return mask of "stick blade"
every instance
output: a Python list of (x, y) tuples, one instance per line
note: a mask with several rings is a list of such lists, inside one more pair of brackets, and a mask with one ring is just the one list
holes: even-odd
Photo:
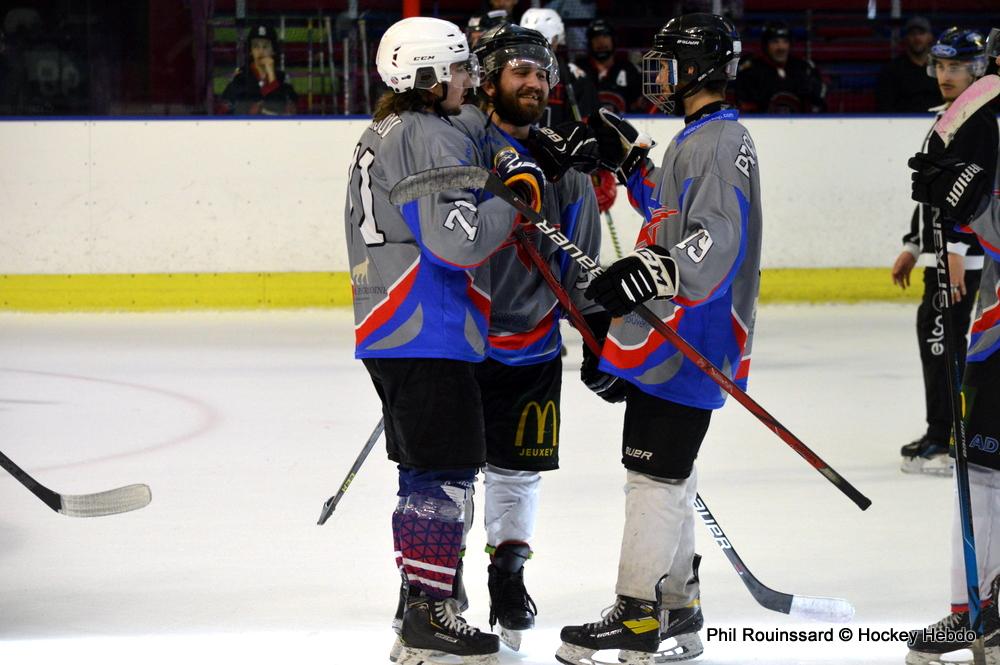
[(976, 81), (958, 97), (936, 123), (934, 129), (947, 147), (959, 129), (967, 119), (991, 100), (1000, 94), (1000, 78), (996, 75), (987, 75)]
[(134, 484), (98, 493), (79, 495), (60, 495), (61, 507), (58, 511), (62, 514), (73, 517), (96, 517), (122, 513), (141, 509), (151, 502), (151, 490), (146, 484)]
[(792, 617), (822, 622), (841, 623), (849, 622), (855, 614), (855, 609), (851, 603), (843, 599), (836, 598), (801, 596), (794, 596), (788, 614)]
[(393, 188), (389, 195), (390, 202), (394, 205), (401, 205), (408, 202), (428, 195), (450, 190), (483, 189), (490, 172), (483, 168), (475, 166), (449, 166), (419, 172), (406, 177), (399, 181)]

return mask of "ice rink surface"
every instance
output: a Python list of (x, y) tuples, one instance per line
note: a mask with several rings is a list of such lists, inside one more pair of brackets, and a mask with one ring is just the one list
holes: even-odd
[[(361, 363), (353, 359), (352, 319), (347, 310), (119, 315), (0, 315), (0, 448), (44, 484), (62, 493), (89, 493), (142, 481), (152, 486), (153, 503), (138, 512), (94, 519), (73, 519), (52, 512), (5, 472), (0, 478), (0, 663), (281, 663), (339, 665), (386, 663), (399, 579), (393, 564), (389, 516), (395, 504), (395, 471), (379, 444), (328, 524), (315, 525), (323, 501), (333, 494), (381, 415), (377, 399)], [(732, 400), (715, 415), (699, 460), (700, 492), (749, 568), (764, 584), (788, 593), (848, 598), (858, 609), (845, 642), (839, 625), (799, 623), (757, 606), (705, 529), (698, 527), (705, 628), (738, 628), (736, 642), (707, 641), (702, 664), (903, 663), (905, 644), (862, 639), (869, 632), (922, 627), (947, 614), (952, 481), (899, 473), (899, 447), (923, 432), (923, 398), (914, 328), (915, 305), (870, 304), (849, 306), (767, 306), (759, 309), (749, 393), (875, 503), (863, 513), (793, 451)], [(569, 337), (564, 379), (560, 471), (545, 475), (532, 562), (526, 568), (526, 583), (539, 608), (537, 629), (527, 634), (520, 654), (501, 650), (501, 664), (553, 664), (561, 625), (596, 620), (611, 602), (623, 519), (623, 470), (619, 462), (622, 407), (601, 402), (578, 381), (579, 338)], [(465, 558), (471, 623), (485, 628), (488, 612), (481, 509)], [(834, 629), (832, 643), (755, 642), (741, 638), (744, 630)]]

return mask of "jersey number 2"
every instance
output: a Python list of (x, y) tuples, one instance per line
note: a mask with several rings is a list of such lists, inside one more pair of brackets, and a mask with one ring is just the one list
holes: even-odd
[[(360, 218), (355, 222), (360, 229), (365, 244), (369, 246), (379, 246), (385, 243), (384, 234), (378, 229), (373, 212), (373, 197), (369, 170), (375, 158), (374, 154), (369, 148), (359, 155), (362, 145), (358, 144), (352, 157), (352, 163), (349, 175), (349, 192), (352, 220), (356, 217), (356, 213), (360, 214)], [(354, 188), (353, 178), (356, 170), (360, 175), (357, 191), (360, 197), (360, 211), (356, 205), (353, 194)]]

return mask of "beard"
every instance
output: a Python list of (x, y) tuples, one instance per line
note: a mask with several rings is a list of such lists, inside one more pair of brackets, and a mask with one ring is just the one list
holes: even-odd
[[(496, 113), (502, 120), (515, 126), (522, 126), (534, 124), (540, 119), (547, 105), (547, 96), (540, 91), (536, 93), (522, 93), (518, 91), (506, 91), (498, 90), (493, 102)], [(529, 97), (524, 95), (534, 95)]]

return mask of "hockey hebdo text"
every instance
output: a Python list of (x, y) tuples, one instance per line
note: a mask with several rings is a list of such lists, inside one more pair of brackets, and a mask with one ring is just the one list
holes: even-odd
[[(895, 642), (906, 643), (913, 629), (849, 627), (814, 630), (760, 629), (749, 627), (707, 627), (705, 634), (706, 641), (720, 643), (824, 643), (843, 642), (874, 643)], [(923, 629), (923, 639), (943, 640), (963, 642), (976, 640), (976, 634), (971, 629), (947, 630), (937, 630)]]

